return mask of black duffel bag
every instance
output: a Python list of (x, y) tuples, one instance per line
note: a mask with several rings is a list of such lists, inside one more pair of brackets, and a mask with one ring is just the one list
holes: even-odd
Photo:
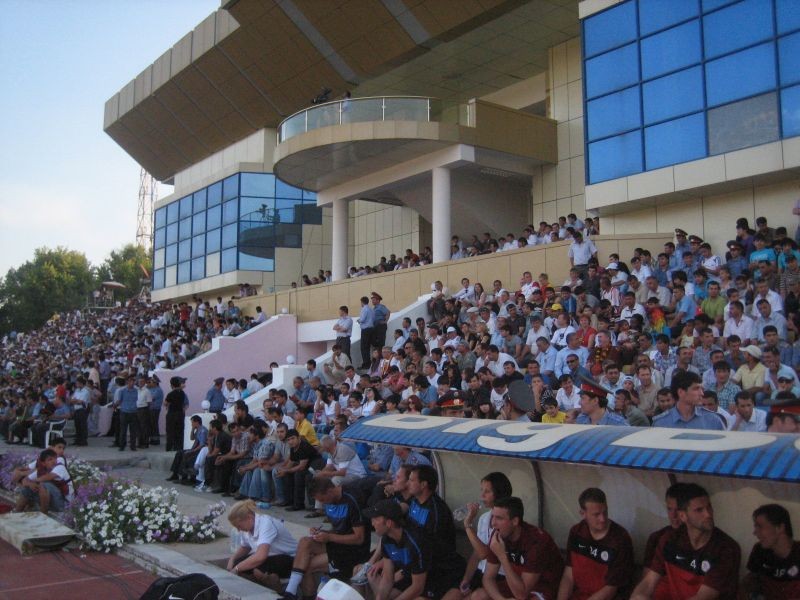
[(201, 573), (195, 573), (177, 577), (163, 577), (154, 581), (141, 597), (140, 600), (218, 600), (219, 588), (211, 578)]

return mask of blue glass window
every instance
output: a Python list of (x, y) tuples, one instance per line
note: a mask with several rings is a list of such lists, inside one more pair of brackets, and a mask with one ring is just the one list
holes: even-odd
[(221, 206), (217, 205), (219, 206), (210, 207), (207, 212), (207, 219), (206, 228), (210, 229), (221, 226), (221, 217), (222, 211)]
[(275, 212), (276, 214), (275, 223), (301, 223), (302, 214), (301, 209), (302, 203), (298, 200), (275, 200), (276, 209)]
[(208, 277), (216, 275), (220, 273), (220, 255), (219, 251), (214, 253), (211, 253), (206, 256), (206, 269), (205, 267), (206, 276)]
[(196, 258), (205, 254), (205, 235), (201, 234), (192, 238), (192, 258)]
[(275, 191), (275, 197), (279, 198), (302, 199), (302, 191), (301, 189), (290, 185), (276, 178), (275, 183), (276, 190)]
[(640, 35), (644, 36), (655, 31), (660, 30), (698, 15), (699, 6), (697, 0), (670, 0), (666, 2), (662, 0), (639, 0)]
[(166, 241), (166, 228), (155, 229), (154, 236), (154, 248), (161, 248), (165, 245)]
[(154, 272), (153, 279), (153, 289), (160, 289), (164, 287), (164, 277), (165, 273), (163, 269), (159, 269)]
[(165, 270), (165, 287), (175, 286), (177, 282), (177, 264), (172, 266), (168, 266)]
[(156, 228), (165, 227), (167, 220), (167, 213), (166, 208), (161, 208), (155, 211), (155, 218), (154, 220)]
[(237, 223), (232, 223), (234, 224), (227, 225), (222, 228), (222, 248), (228, 248), (237, 244)]
[(191, 216), (181, 220), (180, 222), (179, 239), (183, 240), (191, 237), (192, 233), (192, 220)]
[(180, 218), (191, 216), (192, 212), (192, 207), (193, 201), (191, 195), (182, 198), (179, 202), (179, 208)]
[(800, 86), (797, 86), (785, 89), (781, 92), (781, 103), (783, 126), (783, 137), (790, 137), (800, 135)]
[(205, 257), (201, 255), (201, 257), (193, 259), (191, 262), (191, 279), (194, 280), (202, 279), (205, 275)]
[(184, 283), (190, 281), (190, 276), (191, 262), (183, 262), (178, 265), (178, 270), (177, 281), (179, 284)]
[(621, 45), (636, 38), (637, 34), (636, 11), (636, 6), (634, 2), (627, 2), (587, 18), (583, 21), (585, 57), (592, 56)]
[(778, 33), (781, 34), (798, 29), (800, 29), (800, 3), (795, 0), (777, 0), (776, 6), (777, 12), (777, 25)]
[(179, 204), (177, 201), (170, 203), (167, 207), (167, 223), (173, 223), (177, 221), (179, 217)]
[(270, 198), (274, 196), (275, 192), (275, 177), (273, 174), (251, 173), (241, 173), (241, 190), (240, 194), (243, 196), (252, 196), (266, 198)]
[(222, 199), (222, 182), (216, 182), (207, 188), (207, 206), (209, 207), (214, 206), (221, 203)]
[(641, 134), (638, 130), (633, 132), (589, 144), (588, 148), (589, 154), (589, 174), (590, 182), (594, 183), (642, 172), (642, 157)]
[(187, 239), (179, 242), (178, 247), (178, 261), (180, 262), (188, 260), (191, 258), (191, 240)]
[(317, 195), (315, 192), (307, 190), (303, 190), (303, 198), (304, 202), (312, 202), (316, 203), (317, 199)]
[(739, 0), (702, 0), (702, 7), (704, 12), (707, 12)]
[(274, 259), (262, 257), (240, 252), (239, 255), (239, 270), (274, 271)]
[(643, 84), (644, 123), (649, 124), (683, 115), (703, 109), (703, 87), (702, 68), (698, 66), (687, 70), (681, 71)]
[(166, 247), (166, 265), (173, 265), (177, 263), (178, 251), (177, 253), (178, 248), (177, 244), (172, 244)]
[(697, 159), (706, 156), (705, 116), (701, 113), (659, 124), (645, 129), (646, 168), (649, 170)]
[(271, 198), (262, 198), (240, 197), (239, 214), (239, 220), (255, 220), (269, 222), (274, 218), (274, 200)]
[(623, 91), (596, 99), (587, 103), (588, 117), (588, 139), (593, 140), (632, 129), (641, 126), (640, 119), (640, 96), (638, 86)]
[(224, 200), (229, 200), (239, 195), (239, 190), (238, 186), (239, 178), (238, 174), (235, 174), (224, 179), (222, 183), (222, 191), (223, 189), (222, 198)]
[(238, 199), (233, 199), (235, 200), (228, 201), (223, 204), (223, 224), (234, 223), (238, 218)]
[(201, 212), (193, 216), (192, 223), (192, 231), (194, 235), (201, 233), (205, 231), (205, 212)]
[(782, 86), (800, 81), (800, 33), (797, 33), (780, 39), (778, 43), (779, 51), (780, 77)]
[(632, 44), (586, 61), (585, 65), (586, 79), (586, 90), (587, 98), (591, 98), (632, 85), (639, 80), (639, 55), (636, 43)]
[(230, 248), (222, 252), (221, 261), (221, 272), (228, 272), (236, 270), (237, 266), (237, 252), (236, 248)]
[(776, 82), (774, 44), (768, 43), (710, 62), (706, 63), (706, 78), (707, 100), (709, 106), (719, 105), (775, 88)]
[(706, 58), (712, 58), (748, 46), (773, 36), (772, 0), (744, 0), (744, 1), (705, 16), (704, 21), (704, 41)]
[(162, 248), (154, 251), (154, 268), (157, 269), (163, 268), (165, 265), (165, 250), (166, 249)]
[(174, 223), (167, 226), (166, 231), (166, 243), (169, 244), (174, 243), (178, 241), (178, 223)]
[(743, 100), (707, 111), (708, 127), (709, 152), (713, 155), (762, 144), (774, 141), (779, 138), (779, 124), (777, 102), (777, 94), (774, 92)]
[(204, 189), (199, 190), (193, 194), (193, 211), (197, 213), (206, 209), (207, 188), (202, 188)]
[(642, 78), (649, 79), (700, 62), (702, 56), (700, 28), (700, 20), (695, 20), (642, 40), (641, 44), (642, 66)]
[(221, 235), (221, 231), (220, 228), (209, 231), (206, 235), (206, 252), (209, 253), (218, 251), (220, 249)]

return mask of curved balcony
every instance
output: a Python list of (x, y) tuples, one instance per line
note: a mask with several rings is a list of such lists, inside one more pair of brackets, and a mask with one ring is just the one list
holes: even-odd
[(295, 136), (325, 127), (354, 123), (396, 121), (439, 122), (470, 126), (469, 106), (465, 104), (449, 103), (436, 98), (409, 96), (383, 96), (345, 99), (317, 105), (301, 110), (282, 121), (278, 129), (278, 143), (282, 143)]

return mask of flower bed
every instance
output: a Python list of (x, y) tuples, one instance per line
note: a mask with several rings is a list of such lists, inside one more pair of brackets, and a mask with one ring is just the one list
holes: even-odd
[[(224, 501), (211, 505), (207, 513), (201, 516), (186, 516), (179, 510), (177, 504), (178, 494), (177, 490), (162, 487), (146, 488), (133, 481), (117, 478), (80, 459), (68, 459), (68, 466), (75, 488), (75, 497), (68, 505), (63, 517), (64, 521), (78, 533), (87, 549), (107, 552), (128, 543), (206, 542), (216, 538), (217, 519), (225, 510)], [(0, 458), (0, 487), (12, 492), (11, 475), (15, 468), (26, 465), (36, 459), (34, 454), (8, 454)]]

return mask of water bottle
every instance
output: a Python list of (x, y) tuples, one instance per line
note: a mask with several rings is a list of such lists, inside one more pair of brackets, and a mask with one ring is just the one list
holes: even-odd
[(262, 510), (267, 510), (271, 508), (271, 504), (268, 502), (261, 501), (256, 503), (257, 508), (261, 509)]
[(351, 579), (350, 582), (353, 585), (363, 585), (367, 583), (367, 574), (371, 566), (370, 562), (365, 562), (362, 566), (355, 574)]
[(231, 553), (235, 553), (239, 548), (241, 544), (240, 532), (236, 527), (232, 527), (230, 531), (230, 549)]
[[(462, 522), (466, 518), (469, 513), (470, 509), (470, 503), (467, 503), (453, 510), (453, 518), (454, 522)], [(483, 502), (479, 502), (475, 504), (477, 504), (479, 509), (483, 508)]]

